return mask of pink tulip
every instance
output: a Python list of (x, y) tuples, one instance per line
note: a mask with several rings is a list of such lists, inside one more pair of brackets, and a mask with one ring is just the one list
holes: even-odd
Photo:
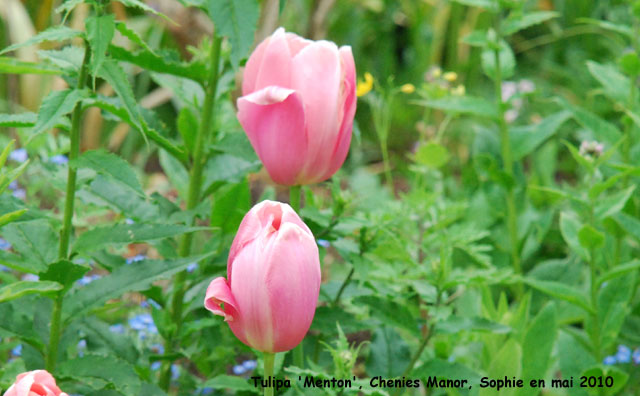
[(356, 108), (356, 93), (355, 66), (350, 46), (337, 47), (333, 42), (307, 40), (280, 28), (255, 48), (246, 65), (242, 89), (243, 96), (238, 99), (238, 117), (254, 149), (274, 181), (284, 185), (299, 185), (315, 183), (328, 179), (341, 167), (347, 155), (351, 139), (353, 120)]
[(69, 396), (57, 387), (55, 380), (51, 374), (44, 370), (36, 370), (34, 371), (26, 372), (18, 375), (15, 382), (4, 394), (4, 396)]
[(302, 341), (312, 322), (319, 294), (321, 278), (318, 249), (311, 231), (289, 205), (271, 201), (264, 201), (255, 206), (245, 215), (230, 249), (227, 271), (227, 279), (220, 277), (213, 280), (208, 287), (204, 303), (206, 308), (215, 314), (223, 316), (237, 338), (247, 345), (264, 352), (280, 352), (290, 350)]

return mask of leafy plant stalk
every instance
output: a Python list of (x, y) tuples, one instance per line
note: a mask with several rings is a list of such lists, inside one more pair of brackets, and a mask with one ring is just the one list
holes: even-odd
[[(275, 353), (264, 353), (264, 379), (268, 381), (270, 377), (274, 376), (273, 375), (274, 369)], [(264, 389), (264, 396), (274, 396), (274, 390), (272, 386), (265, 386)]]
[[(500, 48), (494, 49), (495, 68), (494, 85), (498, 115), (498, 122), (500, 134), (501, 150), (504, 171), (511, 180), (514, 176), (513, 165), (513, 159), (510, 140), (509, 129), (506, 121), (504, 115), (505, 104), (502, 97), (502, 78), (500, 56)], [(520, 257), (519, 255), (517, 231), (517, 216), (513, 188), (509, 185), (506, 192), (507, 218), (507, 222), (510, 244), (510, 250), (513, 269), (516, 274), (521, 273)], [(497, 38), (498, 44), (502, 40), (498, 30)]]
[[(401, 378), (408, 377), (435, 332), (435, 319), (429, 326), (425, 335), (418, 348), (400, 377)], [(434, 309), (436, 309), (440, 306), (442, 293), (438, 287), (436, 301), (434, 305)], [(401, 388), (394, 394), (398, 395)]]
[[(597, 279), (597, 269), (595, 259), (595, 250), (592, 246), (589, 250), (589, 258), (588, 262), (590, 271), (590, 302), (592, 310), (591, 313), (591, 319), (593, 323), (591, 334), (591, 339), (593, 346), (593, 354), (597, 362), (602, 361), (601, 346), (600, 316), (598, 312), (598, 295), (599, 283)], [(589, 197), (589, 225), (595, 228), (595, 217), (594, 200)], [(593, 188), (593, 172), (591, 172), (589, 176), (589, 188)]]
[(390, 125), (390, 118), (389, 109), (391, 106), (391, 101), (392, 95), (385, 96), (373, 99), (375, 106), (373, 106), (374, 110), (374, 126), (378, 136), (382, 155), (385, 177), (385, 181), (392, 191), (394, 189), (388, 149), (388, 140)]
[[(68, 173), (66, 191), (63, 219), (63, 225), (60, 234), (60, 239), (58, 253), (58, 259), (64, 259), (68, 258), (69, 242), (72, 229), (72, 221), (74, 209), (77, 170), (73, 164), (79, 155), (80, 141), (80, 123), (83, 112), (82, 102), (78, 102), (75, 106), (72, 115), (72, 121), (70, 133), (70, 145)], [(58, 345), (60, 337), (62, 308), (64, 295), (61, 290), (55, 297), (50, 327), (49, 345), (47, 351), (45, 366), (48, 371), (54, 371), (58, 352)], [(88, 69), (91, 56), (91, 48), (89, 44), (85, 42), (85, 52), (78, 79), (77, 89), (82, 89), (86, 86), (88, 78)]]
[[(202, 119), (196, 137), (192, 159), (186, 206), (186, 210), (193, 210), (199, 203), (203, 179), (203, 170), (207, 159), (205, 145), (209, 142), (213, 126), (215, 100), (219, 75), (220, 51), (222, 38), (214, 34), (210, 52), (210, 73), (206, 88)], [(183, 301), (185, 292), (186, 270), (176, 275), (174, 283), (174, 293), (171, 303), (171, 315), (176, 327), (175, 331), (167, 342), (167, 352), (175, 351), (181, 330), (183, 310)], [(181, 240), (178, 252), (181, 257), (190, 256), (193, 238), (193, 233), (186, 233)], [(160, 380), (160, 384), (163, 389), (168, 389), (170, 384), (170, 364), (164, 364)]]

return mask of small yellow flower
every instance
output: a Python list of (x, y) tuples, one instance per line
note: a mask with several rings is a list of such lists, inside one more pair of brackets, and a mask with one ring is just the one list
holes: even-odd
[(442, 75), (442, 71), (440, 67), (436, 66), (432, 69), (431, 74), (431, 76), (436, 79), (440, 77)]
[(446, 81), (451, 82), (455, 81), (458, 77), (457, 73), (455, 72), (447, 72), (445, 73), (444, 73), (443, 77)]
[(364, 81), (359, 81), (357, 85), (356, 93), (358, 97), (361, 97), (365, 95), (372, 90), (373, 86), (374, 79), (372, 75), (368, 72), (365, 72), (364, 77)]
[(406, 94), (410, 94), (414, 92), (415, 92), (415, 86), (412, 84), (409, 83), (405, 84), (400, 87), (400, 91)]
[(452, 95), (457, 96), (462, 96), (465, 94), (466, 90), (465, 91), (465, 86), (461, 84), (459, 84), (459, 85), (452, 89), (451, 91)]

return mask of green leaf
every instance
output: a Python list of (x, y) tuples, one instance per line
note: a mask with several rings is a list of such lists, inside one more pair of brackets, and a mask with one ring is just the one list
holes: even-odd
[(601, 284), (607, 281), (626, 274), (630, 272), (634, 272), (638, 269), (640, 269), (640, 260), (635, 259), (625, 264), (618, 265), (608, 271), (599, 277), (598, 284)]
[(151, 47), (133, 30), (128, 27), (125, 22), (120, 21), (116, 21), (115, 24), (116, 29), (125, 37), (145, 50), (154, 55), (156, 55)]
[(495, 105), (479, 97), (465, 96), (450, 96), (445, 98), (417, 101), (415, 103), (423, 106), (433, 108), (447, 112), (464, 114), (469, 115), (474, 115), (482, 117), (496, 119), (497, 117), (497, 110)]
[[(583, 370), (596, 363), (590, 352), (586, 348), (584, 344), (580, 342), (578, 337), (573, 336), (562, 330), (559, 335), (557, 344), (558, 350), (559, 366), (562, 373), (562, 378), (567, 379), (571, 377), (578, 378)], [(578, 387), (579, 384), (574, 381), (574, 388), (569, 390), (569, 395), (576, 396), (584, 396), (588, 393)]]
[(45, 97), (39, 109), (37, 119), (31, 134), (36, 135), (46, 131), (54, 127), (60, 120), (63, 116), (71, 112), (77, 103), (88, 96), (88, 91), (84, 90), (67, 89), (60, 91), (53, 91)]
[(216, 27), (216, 33), (222, 36), (227, 36), (231, 44), (231, 60), (235, 68), (244, 56), (245, 57), (252, 45), (259, 15), (259, 8), (257, 0), (208, 0), (208, 12)]
[(619, 58), (618, 62), (621, 70), (626, 74), (633, 77), (640, 75), (640, 58), (637, 53), (633, 52), (626, 52)]
[(90, 192), (99, 197), (119, 211), (128, 218), (143, 222), (154, 221), (160, 217), (159, 208), (155, 205), (145, 196), (138, 195), (128, 187), (109, 178), (98, 175), (89, 185)]
[(620, 73), (618, 71), (614, 66), (600, 64), (592, 61), (587, 61), (587, 67), (592, 75), (601, 85), (606, 95), (612, 100), (624, 103), (628, 102), (629, 93), (629, 89), (631, 82), (627, 77)]
[(436, 142), (427, 142), (426, 144), (422, 144), (416, 151), (414, 159), (415, 162), (436, 169), (442, 167), (449, 161), (450, 155), (446, 147)]
[(183, 148), (179, 147), (154, 129), (148, 126), (146, 122), (140, 122), (141, 119), (135, 119), (131, 117), (131, 114), (118, 98), (110, 98), (98, 95), (83, 102), (88, 106), (95, 106), (111, 113), (130, 125), (132, 127), (138, 130), (144, 136), (148, 137), (173, 156), (182, 161), (186, 161), (188, 158), (186, 153)]
[(590, 171), (594, 170), (594, 165), (592, 161), (592, 158), (588, 157), (582, 155), (578, 149), (570, 143), (566, 141), (563, 141), (564, 145), (566, 146), (574, 160), (581, 166)]
[(615, 144), (622, 137), (622, 133), (615, 125), (588, 111), (579, 107), (567, 104), (564, 106), (572, 112), (574, 120), (592, 132), (594, 137), (599, 140), (603, 141), (610, 145)]
[(145, 50), (134, 52), (118, 46), (109, 45), (109, 53), (111, 57), (120, 61), (127, 62), (138, 66), (150, 72), (155, 72), (169, 74), (188, 78), (198, 82), (202, 82), (206, 80), (208, 75), (206, 68), (202, 63), (182, 63), (170, 58), (157, 55), (155, 53)]
[(229, 234), (233, 235), (237, 230), (245, 214), (247, 213), (251, 206), (250, 186), (247, 180), (243, 180), (240, 184), (230, 184), (218, 190), (213, 201), (212, 209), (210, 219), (210, 226), (220, 228), (223, 234)]
[(0, 51), (0, 55), (17, 49), (46, 41), (62, 41), (69, 40), (84, 34), (80, 31), (69, 28), (63, 25), (59, 25), (57, 26), (51, 27), (43, 31), (23, 42), (9, 46)]
[(15, 114), (0, 114), (0, 127), (31, 127), (36, 124), (37, 117), (37, 113), (28, 112), (23, 113)]
[(56, 371), (59, 377), (76, 380), (83, 383), (94, 389), (99, 390), (111, 385), (125, 396), (138, 396), (141, 385), (140, 380), (133, 367), (125, 361), (113, 356), (86, 355), (62, 362), (58, 367)]
[(243, 180), (248, 173), (255, 172), (260, 169), (260, 162), (251, 158), (237, 156), (224, 153), (226, 154), (212, 155), (205, 165), (204, 174), (204, 181), (203, 185), (207, 187), (205, 195), (212, 191), (212, 185), (222, 182), (229, 183), (237, 183)]
[(83, 277), (84, 274), (88, 272), (91, 268), (86, 265), (78, 264), (65, 260), (61, 260), (49, 265), (46, 272), (40, 274), (40, 280), (53, 281), (63, 285), (65, 290), (68, 290), (73, 284), (77, 280)]
[(27, 213), (27, 209), (22, 209), (14, 211), (1, 215), (0, 216), (0, 227), (1, 227), (10, 223), (16, 220), (22, 216), (26, 211)]
[(186, 202), (188, 187), (189, 173), (183, 164), (176, 159), (162, 152), (159, 155), (160, 164), (164, 172), (178, 192), (179, 196), (183, 198)]
[(614, 215), (623, 209), (635, 190), (636, 185), (631, 185), (630, 187), (605, 197), (598, 200), (594, 212), (596, 218), (601, 219)]
[(37, 63), (22, 61), (12, 57), (0, 57), (0, 74), (42, 74), (55, 75), (62, 74), (62, 70), (56, 67), (42, 63)]
[(593, 249), (599, 248), (603, 246), (605, 239), (604, 234), (588, 224), (581, 227), (578, 233), (578, 239), (581, 246), (588, 250)]
[(636, 126), (640, 127), (640, 115), (628, 109), (625, 109), (625, 112), (630, 118)]
[[(491, 363), (488, 370), (488, 374), (489, 378), (520, 378), (522, 369), (521, 365), (522, 357), (522, 348), (515, 339), (511, 338), (504, 344), (497, 354), (491, 359)], [(495, 389), (487, 388), (482, 388), (477, 395), (481, 396), (494, 396), (496, 393)], [(506, 388), (500, 390), (499, 394), (502, 396), (513, 396), (518, 388)]]
[(453, 0), (454, 2), (465, 5), (475, 7), (483, 8), (490, 11), (494, 11), (498, 9), (498, 5), (497, 1), (493, 0)]
[[(510, 46), (506, 41), (502, 40), (499, 45), (499, 56), (501, 76), (502, 79), (506, 79), (512, 76), (515, 70), (516, 64), (515, 56)], [(485, 73), (489, 78), (494, 79), (496, 78), (496, 64), (495, 53), (492, 48), (484, 48), (481, 55), (482, 66)]]
[(64, 287), (57, 282), (45, 281), (19, 281), (0, 287), (0, 303), (8, 301), (30, 294), (35, 294), (48, 295), (60, 290)]
[(517, 161), (532, 153), (537, 148), (548, 139), (553, 136), (562, 125), (571, 117), (571, 113), (566, 111), (561, 111), (545, 118), (538, 123), (532, 125), (512, 127), (510, 131), (511, 139), (511, 143), (513, 159)]
[(222, 374), (208, 380), (200, 386), (203, 388), (226, 389), (234, 391), (234, 392), (243, 391), (255, 393), (259, 393), (260, 388), (256, 388), (251, 384), (243, 377), (234, 376), (226, 375)]
[(456, 334), (463, 331), (478, 332), (485, 332), (497, 334), (508, 334), (512, 329), (508, 326), (480, 317), (473, 317), (451, 316), (443, 321), (436, 324), (436, 331), (440, 334)]
[(87, 312), (92, 309), (100, 307), (108, 300), (120, 297), (126, 293), (148, 289), (156, 280), (168, 278), (185, 269), (192, 263), (200, 261), (208, 256), (198, 256), (171, 260), (145, 260), (129, 265), (124, 265), (117, 268), (109, 275), (91, 282), (91, 287), (81, 288), (69, 295), (64, 305), (64, 314), (65, 320), (76, 317)]
[(392, 378), (401, 375), (410, 360), (410, 352), (408, 347), (404, 341), (394, 329), (386, 326), (382, 326), (375, 329), (370, 347), (370, 354), (366, 366), (367, 373), (371, 376), (381, 376), (384, 378)]
[(522, 377), (526, 385), (524, 388), (519, 389), (517, 394), (521, 396), (533, 396), (538, 394), (539, 390), (528, 386), (530, 380), (544, 378), (550, 364), (551, 356), (557, 333), (557, 312), (555, 303), (551, 302), (541, 309), (526, 330), (522, 344), (522, 354), (524, 358), (522, 361)]
[(106, 57), (106, 52), (115, 32), (115, 18), (113, 14), (106, 14), (108, 15), (95, 16), (91, 16), (86, 19), (85, 24), (87, 39), (91, 47), (91, 74), (96, 75)]
[(483, 48), (489, 46), (489, 40), (487, 36), (487, 32), (484, 30), (477, 30), (472, 32), (463, 38), (462, 38), (461, 42), (471, 46), (476, 47)]
[(111, 331), (108, 324), (94, 317), (87, 317), (77, 322), (77, 327), (81, 329), (86, 336), (88, 344), (92, 346), (92, 350), (97, 349), (101, 349), (107, 354), (112, 354), (120, 358), (124, 359), (130, 363), (135, 364), (138, 357), (138, 353), (130, 337), (125, 337)]
[(82, 252), (96, 251), (108, 245), (115, 244), (125, 244), (136, 243), (155, 240), (177, 236), (185, 233), (209, 229), (206, 227), (193, 227), (181, 225), (167, 224), (117, 224), (119, 225), (95, 227), (89, 230), (80, 235), (73, 246), (73, 251)]
[(184, 106), (180, 111), (178, 116), (177, 123), (177, 127), (178, 131), (182, 137), (183, 141), (189, 152), (193, 153), (195, 145), (196, 136), (198, 127), (198, 120), (196, 116), (189, 106)]
[(631, 311), (630, 302), (635, 290), (636, 273), (628, 273), (624, 276), (620, 276), (610, 281), (602, 286), (598, 294), (598, 322), (596, 325), (600, 326), (601, 349), (608, 350), (616, 342), (621, 328)]
[(141, 131), (141, 126), (144, 121), (140, 112), (132, 89), (126, 74), (120, 65), (114, 59), (105, 59), (98, 71), (98, 76), (102, 78), (108, 82), (121, 100), (128, 115), (131, 121)]
[(76, 166), (79, 168), (89, 168), (103, 175), (107, 175), (120, 182), (126, 185), (135, 191), (141, 196), (145, 195), (135, 173), (129, 163), (115, 154), (100, 149), (87, 151), (82, 154), (72, 166)]
[(2, 228), (4, 238), (12, 244), (14, 250), (21, 254), (24, 260), (29, 262), (29, 265), (39, 272), (45, 270), (48, 264), (56, 260), (57, 256), (58, 240), (58, 236), (46, 220), (33, 220), (9, 224)]
[(564, 300), (582, 308), (591, 313), (592, 309), (587, 302), (586, 297), (580, 291), (573, 287), (563, 283), (552, 281), (546, 281), (534, 279), (534, 278), (527, 277), (523, 278), (523, 282), (535, 289), (556, 298)]
[(178, 24), (166, 15), (157, 11), (143, 2), (139, 0), (117, 0), (127, 7), (137, 8), (143, 11), (151, 13), (155, 15), (163, 18), (169, 22), (173, 23), (173, 24), (177, 25)]
[(34, 318), (33, 311), (25, 308), (25, 303), (29, 301), (27, 298), (19, 301), (5, 302), (0, 305), (0, 317), (4, 319), (0, 323), (0, 332), (6, 332), (20, 339), (42, 352), (44, 352), (45, 346), (34, 328)]
[(581, 245), (578, 234), (579, 231), (583, 226), (578, 219), (567, 212), (562, 212), (560, 215), (560, 230), (563, 238), (569, 247), (584, 260), (589, 260), (589, 252)]
[(14, 180), (15, 180), (23, 173), (30, 162), (30, 160), (27, 160), (19, 166), (6, 173), (0, 174), (0, 193), (4, 191), (10, 184)]
[(47, 61), (58, 67), (68, 74), (74, 74), (79, 72), (84, 58), (85, 50), (83, 47), (67, 46), (57, 50), (42, 50), (38, 51), (38, 56), (42, 59)]
[(579, 22), (594, 25), (599, 27), (602, 29), (621, 34), (628, 37), (629, 39), (633, 39), (634, 32), (632, 28), (626, 25), (620, 23), (616, 23), (603, 20), (594, 19), (588, 18), (577, 18), (576, 21)]
[(83, 3), (86, 1), (84, 0), (66, 0), (66, 1), (56, 8), (55, 11), (56, 13), (69, 12), (78, 5)]
[(640, 220), (625, 213), (621, 212), (613, 216), (613, 217), (620, 225), (623, 229), (636, 239), (640, 241)]
[(374, 295), (370, 295), (366, 296), (360, 296), (354, 299), (354, 303), (360, 306), (361, 304), (368, 306), (371, 312), (371, 315), (378, 319), (382, 325), (394, 325), (403, 328), (411, 333), (416, 334), (418, 330), (415, 319), (407, 306), (383, 297)]
[(551, 11), (535, 11), (533, 12), (529, 12), (522, 15), (512, 14), (509, 17), (502, 21), (501, 32), (505, 37), (527, 28), (544, 22), (557, 17), (561, 14)]
[[(11, 139), (8, 144), (5, 146), (0, 154), (0, 171), (4, 166), (8, 157), (12, 151), (15, 143), (15, 140)], [(1, 119), (2, 115), (0, 115)], [(1, 190), (0, 193), (2, 192)]]

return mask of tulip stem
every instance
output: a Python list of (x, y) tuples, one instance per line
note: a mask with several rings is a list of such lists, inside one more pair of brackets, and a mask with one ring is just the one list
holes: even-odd
[[(269, 353), (265, 352), (263, 357), (264, 361), (264, 380), (268, 382), (271, 377), (273, 377), (274, 369), (275, 353)], [(274, 396), (274, 390), (273, 386), (264, 386), (264, 396)], [(273, 378), (271, 382), (273, 385)]]
[[(73, 109), (70, 136), (70, 144), (68, 172), (63, 220), (63, 226), (60, 232), (60, 237), (58, 255), (58, 260), (68, 259), (69, 244), (72, 228), (72, 221), (74, 210), (77, 170), (71, 163), (78, 158), (80, 149), (80, 123), (83, 112), (82, 102), (78, 102)], [(64, 292), (58, 292), (55, 298), (50, 327), (49, 343), (46, 356), (45, 367), (51, 373), (55, 368), (57, 358), (61, 327), (61, 321)], [(82, 89), (86, 86), (88, 78), (88, 67), (91, 56), (91, 47), (86, 43), (84, 56), (79, 75), (76, 89)]]
[[(205, 98), (203, 106), (202, 118), (197, 133), (193, 151), (186, 206), (186, 210), (193, 210), (200, 202), (203, 177), (203, 171), (207, 158), (206, 146), (209, 142), (213, 128), (214, 110), (219, 74), (220, 51), (222, 39), (214, 33), (210, 51), (210, 65), (209, 78), (205, 90)], [(174, 283), (174, 293), (171, 302), (171, 315), (176, 328), (172, 335), (166, 340), (166, 353), (172, 353), (177, 347), (181, 332), (183, 311), (183, 303), (185, 291), (186, 271), (182, 271), (176, 275)], [(185, 233), (182, 238), (179, 245), (179, 256), (188, 257), (191, 253), (193, 233)], [(169, 389), (171, 373), (170, 368), (170, 362), (165, 362), (160, 378), (160, 386), (165, 390)], [(195, 215), (191, 222), (195, 225)]]
[[(289, 190), (290, 198), (290, 205), (298, 215), (300, 210), (301, 192), (301, 187), (298, 185), (294, 186), (291, 186)], [(302, 368), (304, 367), (304, 358), (303, 341), (299, 345), (294, 348), (293, 353), (293, 361), (295, 366)]]
[(290, 206), (299, 214), (301, 198), (301, 187), (299, 186), (291, 186), (289, 191), (290, 195)]

